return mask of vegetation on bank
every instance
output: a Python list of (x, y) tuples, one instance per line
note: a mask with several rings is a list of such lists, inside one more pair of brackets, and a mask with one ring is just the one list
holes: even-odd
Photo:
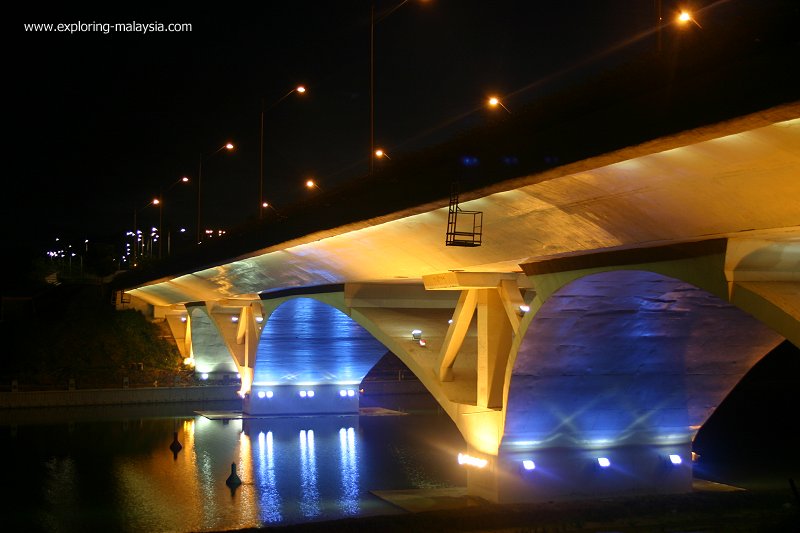
[(2, 337), (5, 347), (0, 358), (0, 390), (11, 390), (13, 381), (17, 381), (18, 391), (66, 389), (72, 385), (80, 389), (122, 387), (124, 378), (128, 378), (129, 386), (152, 386), (158, 382), (165, 384), (191, 379), (191, 373), (183, 368), (181, 357), (166, 324), (150, 322), (141, 312), (133, 310), (116, 311), (106, 284), (64, 284), (49, 287), (36, 295), (17, 302), (15, 310), (3, 303)]

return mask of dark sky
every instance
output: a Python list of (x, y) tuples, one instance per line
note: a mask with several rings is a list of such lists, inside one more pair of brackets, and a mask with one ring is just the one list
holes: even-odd
[[(139, 224), (155, 223), (159, 212), (146, 204), (183, 174), (195, 180), (203, 153), (203, 220), (208, 227), (230, 227), (258, 216), (260, 102), (265, 101), (264, 196), (279, 207), (303, 199), (303, 179), (313, 175), (322, 188), (367, 174), (369, 151), (370, 0), (294, 0), (245, 3), (193, 3), (183, 9), (171, 2), (154, 9), (130, 2), (101, 8), (62, 7), (55, 11), (26, 6), (7, 52), (6, 81), (15, 91), (6, 104), (16, 121), (8, 132), (5, 157), (19, 162), (4, 180), (4, 238), (45, 246), (58, 236), (82, 243), (84, 238), (111, 240), (132, 228), (134, 209), (139, 211)], [(501, 95), (510, 111), (585, 74), (655, 47), (656, 0), (550, 0), (376, 0), (375, 49), (375, 142), (396, 158), (482, 124), (492, 112), (483, 104), (489, 94)], [(191, 32), (150, 34), (91, 31), (71, 33), (26, 32), (23, 23), (78, 23), (191, 23)], [(164, 203), (165, 222), (194, 229), (196, 217), (196, 184), (171, 187)], [(723, 24), (725, 18), (775, 3), (761, 0), (693, 1), (699, 25)], [(679, 3), (663, 0), (662, 11), (665, 21), (674, 19)], [(294, 94), (272, 106), (300, 82), (309, 88), (304, 96)], [(209, 155), (229, 139), (238, 146), (234, 152)], [(703, 29), (691, 24), (680, 31), (697, 32)], [(664, 33), (679, 31), (673, 24)]]

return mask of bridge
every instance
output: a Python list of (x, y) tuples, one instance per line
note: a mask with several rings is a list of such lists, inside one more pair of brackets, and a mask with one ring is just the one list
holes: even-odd
[[(446, 198), (247, 250), (210, 266), (161, 277), (126, 288), (125, 299), (169, 325), (181, 353), (200, 375), (240, 377), (244, 412), (255, 416), (358, 413), (360, 381), (388, 349), (408, 366), (456, 424), (469, 447), (458, 457), (469, 470), (469, 493), (499, 502), (530, 501), (633, 492), (680, 492), (692, 490), (691, 443), (698, 430), (752, 366), (785, 339), (800, 347), (800, 102), (793, 102), (650, 140), (485, 186), (462, 195), (456, 211), (482, 214), (480, 246), (446, 246), (445, 236), (453, 206)], [(462, 234), (475, 234), (471, 225)]]

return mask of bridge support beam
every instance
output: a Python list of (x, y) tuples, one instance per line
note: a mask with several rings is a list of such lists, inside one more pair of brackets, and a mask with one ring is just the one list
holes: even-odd
[(261, 328), (263, 323), (263, 312), (260, 300), (246, 300), (228, 299), (206, 304), (211, 310), (211, 314), (229, 353), (235, 363), (241, 384), (240, 393), (243, 396), (250, 391), (253, 380), (257, 346), (259, 341)]
[(525, 277), (516, 274), (450, 272), (422, 277), (427, 290), (460, 290), (461, 294), (455, 309), (438, 356), (438, 374), (440, 382), (455, 381), (453, 367), (474, 318), (477, 314), (476, 405), (483, 408), (502, 409), (507, 365), (514, 346), (514, 337), (520, 334), (521, 317), (524, 313), (525, 306), (519, 287), (527, 285)]

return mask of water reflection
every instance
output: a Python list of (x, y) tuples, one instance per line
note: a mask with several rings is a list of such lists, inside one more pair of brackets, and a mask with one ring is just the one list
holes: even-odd
[[(27, 461), (14, 461), (6, 473), (19, 482), (16, 492), (2, 503), (13, 509), (10, 530), (82, 531), (99, 530), (139, 532), (224, 530), (401, 512), (376, 496), (369, 491), (419, 488), (434, 486), (464, 486), (466, 473), (454, 462), (452, 451), (464, 448), (463, 440), (446, 415), (425, 414), (375, 417), (343, 416), (215, 420), (196, 414), (178, 416), (113, 419), (109, 417), (94, 422), (79, 418), (69, 430), (69, 414), (60, 413), (56, 420), (15, 425), (0, 432), (0, 444), (8, 457), (25, 457)], [(232, 492), (225, 483), (234, 462), (242, 484)], [(176, 433), (182, 447), (176, 457), (171, 448)], [(422, 472), (426, 477), (419, 479), (408, 472)]]
[(316, 464), (314, 446), (314, 430), (301, 430), (299, 435), (300, 443), (301, 477), (301, 511), (304, 517), (309, 518), (314, 518), (320, 514), (319, 503), (319, 492), (317, 486), (317, 479)]
[(356, 464), (357, 458), (355, 439), (355, 432), (353, 426), (346, 429), (342, 427), (339, 431), (340, 445), (340, 464), (342, 484), (342, 496), (340, 500), (340, 505), (342, 509), (346, 514), (351, 515), (357, 514), (359, 510), (358, 499), (358, 472)]
[(273, 436), (272, 430), (265, 432), (261, 431), (258, 434), (258, 459), (256, 463), (258, 475), (257, 482), (260, 489), (261, 487), (261, 499), (260, 503), (261, 515), (261, 520), (267, 523), (274, 523), (282, 521), (283, 517), (281, 510), (281, 498), (277, 487), (275, 471)]

